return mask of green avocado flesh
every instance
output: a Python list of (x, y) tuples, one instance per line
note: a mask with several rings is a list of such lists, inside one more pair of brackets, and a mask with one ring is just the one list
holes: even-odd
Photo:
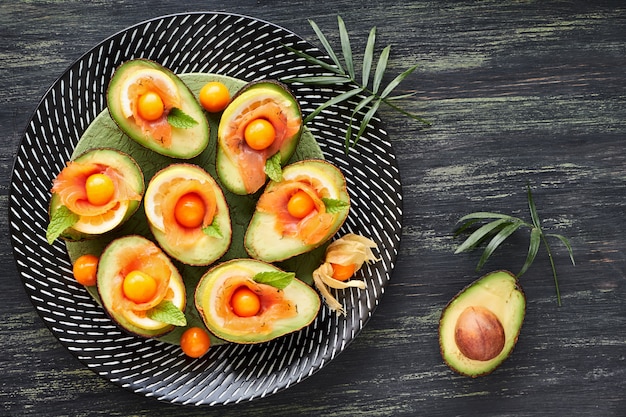
[(114, 240), (106, 247), (100, 258), (97, 273), (97, 289), (103, 306), (112, 319), (128, 332), (145, 337), (154, 337), (162, 335), (174, 329), (173, 325), (138, 316), (128, 309), (115, 307), (120, 305), (118, 300), (123, 297), (122, 282), (123, 271), (130, 269), (129, 264), (137, 262), (142, 256), (159, 257), (170, 270), (169, 289), (174, 295), (171, 301), (178, 309), (184, 311), (187, 300), (185, 285), (181, 276), (176, 268), (165, 254), (152, 242), (140, 236), (131, 235)]
[[(442, 357), (450, 368), (460, 374), (472, 377), (477, 377), (491, 373), (510, 355), (517, 341), (525, 315), (525, 296), (515, 276), (507, 271), (496, 271), (479, 278), (456, 295), (443, 310), (440, 320), (439, 331), (439, 340)], [(503, 331), (503, 337), (494, 337), (501, 331)], [(488, 317), (496, 318), (498, 322), (490, 321)], [(490, 351), (494, 352), (490, 355), (486, 354)], [(478, 317), (474, 312), (479, 312)]]
[[(289, 161), (297, 146), (301, 136), (302, 128), (302, 118), (299, 104), (286, 86), (274, 81), (260, 81), (250, 83), (243, 87), (232, 100), (223, 113), (218, 129), (217, 172), (221, 181), (227, 189), (236, 194), (252, 194), (259, 190), (266, 182), (266, 173), (262, 170), (253, 170), (246, 166), (242, 166), (243, 162), (258, 161), (261, 167), (264, 167), (266, 160), (280, 152), (280, 161), (283, 166)], [(254, 119), (266, 119), (276, 126), (281, 125), (294, 125), (299, 128), (293, 131), (286, 131), (283, 137), (266, 149), (258, 151), (253, 150), (245, 141), (243, 133), (245, 126)], [(275, 129), (279, 137), (279, 129)]]
[[(267, 194), (276, 193), (284, 183), (291, 182), (304, 178), (321, 185), (321, 197), (343, 202), (346, 206), (332, 214), (332, 223), (326, 234), (317, 241), (312, 243), (305, 242), (298, 236), (291, 236), (285, 235), (276, 227), (280, 217), (274, 212), (262, 211), (257, 207), (253, 215), (245, 237), (245, 247), (249, 255), (253, 258), (268, 262), (282, 261), (310, 251), (327, 242), (338, 230), (344, 222), (349, 212), (349, 197), (347, 193), (345, 178), (339, 169), (330, 163), (322, 160), (308, 160), (297, 162), (289, 165), (283, 169), (282, 181), (278, 182), (270, 181), (263, 193)], [(277, 212), (282, 208), (276, 207)]]
[[(193, 265), (209, 265), (218, 259), (227, 251), (231, 241), (232, 231), (228, 205), (221, 189), (212, 177), (200, 167), (185, 163), (178, 163), (169, 166), (160, 171), (151, 179), (146, 191), (145, 201), (155, 201), (159, 197), (172, 200), (172, 207), (182, 197), (189, 193), (200, 195), (207, 193), (214, 196), (216, 204), (216, 210), (212, 223), (206, 226), (211, 226), (216, 233), (210, 234), (194, 229), (190, 231), (183, 227), (177, 226), (175, 219), (168, 226), (163, 223), (163, 213), (154, 213), (154, 222), (148, 215), (148, 222), (152, 233), (159, 244), (169, 255), (186, 264)], [(182, 179), (195, 185), (190, 190), (189, 185), (178, 188)]]
[[(236, 259), (221, 264), (209, 270), (201, 279), (195, 293), (196, 308), (200, 312), (207, 327), (212, 333), (225, 340), (238, 343), (258, 343), (265, 342), (298, 330), (310, 324), (318, 314), (321, 303), (318, 293), (308, 285), (295, 278), (282, 290), (266, 285), (260, 300), (262, 306), (259, 312), (251, 317), (239, 317), (233, 311), (230, 302), (233, 293), (246, 281), (252, 281), (257, 273), (266, 272), (281, 272), (278, 268), (270, 264), (250, 259)], [(266, 301), (272, 297), (264, 294), (281, 293), (280, 304), (290, 305), (295, 315), (283, 316), (270, 314), (272, 303)]]
[[(181, 161), (152, 151), (132, 140), (122, 131), (112, 119), (108, 111), (104, 109), (87, 128), (73, 152), (72, 159), (93, 148), (107, 147), (117, 149), (131, 156), (141, 168), (146, 185), (155, 174), (170, 165)], [(232, 231), (231, 243), (227, 251), (217, 262), (248, 256), (243, 243), (246, 230), (254, 211), (258, 195), (238, 195), (228, 192), (218, 180), (229, 208)], [(155, 239), (148, 224), (143, 205), (125, 223), (115, 230), (97, 238), (78, 242), (66, 242), (68, 253), (72, 262), (85, 253), (99, 255), (113, 239), (132, 234)], [(192, 300), (195, 288), (200, 278), (207, 270), (207, 266), (192, 266), (173, 260), (184, 279), (188, 299), (185, 313), (188, 323), (186, 327), (179, 327), (156, 339), (171, 344), (178, 344), (181, 335), (186, 328), (194, 326), (204, 326)], [(215, 163), (218, 125), (221, 114), (204, 113), (210, 125), (210, 144), (197, 156), (184, 162), (199, 166), (214, 178), (217, 178)], [(207, 82), (220, 81), (227, 86), (232, 96), (247, 83), (234, 78), (213, 74), (193, 73), (179, 75), (196, 97)], [(319, 266), (324, 255), (323, 246), (315, 250), (291, 259), (288, 266), (280, 265), (283, 269), (297, 273), (297, 277), (312, 285), (312, 271)], [(311, 158), (324, 158), (319, 145), (309, 130), (305, 128), (290, 163)], [(99, 296), (95, 287), (87, 287), (90, 294), (100, 303)], [(212, 336), (211, 345), (224, 344), (223, 340)]]
[[(210, 138), (209, 127), (202, 108), (194, 95), (179, 77), (166, 68), (155, 62), (143, 59), (137, 59), (123, 63), (117, 68), (110, 82), (107, 92), (107, 105), (111, 116), (122, 130), (132, 139), (149, 149), (164, 155), (182, 159), (187, 159), (197, 156), (207, 147)], [(152, 79), (165, 80), (179, 96), (180, 103), (175, 106), (195, 121), (196, 125), (185, 127), (171, 127), (171, 143), (165, 142), (152, 130), (143, 130), (136, 120), (136, 116), (128, 114), (124, 109), (124, 102), (128, 100), (128, 89)], [(132, 107), (127, 103), (128, 109)], [(167, 117), (167, 113), (162, 117)]]
[[(142, 172), (140, 168), (133, 158), (126, 154), (115, 149), (107, 148), (94, 148), (77, 156), (74, 160), (78, 162), (87, 163), (98, 163), (113, 168), (119, 173), (123, 174), (124, 179), (132, 188), (138, 194), (143, 195), (144, 191), (144, 180)], [(117, 221), (108, 225), (106, 229), (102, 229), (99, 233), (90, 233), (80, 228), (77, 224), (75, 228), (71, 227), (62, 232), (60, 237), (66, 240), (75, 241), (94, 238), (110, 231), (118, 227), (128, 220), (138, 209), (140, 202), (134, 200), (129, 202), (125, 211), (119, 214)], [(52, 194), (50, 201), (49, 213), (52, 219), (55, 213), (62, 205), (60, 197), (56, 194)]]

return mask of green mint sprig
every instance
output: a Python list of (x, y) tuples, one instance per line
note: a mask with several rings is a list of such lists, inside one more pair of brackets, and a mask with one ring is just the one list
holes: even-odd
[(154, 307), (147, 311), (147, 317), (153, 320), (177, 326), (185, 326), (187, 322), (186, 318), (183, 312), (170, 301), (164, 300)]
[(60, 206), (53, 214), (46, 231), (46, 238), (49, 244), (51, 244), (67, 229), (77, 223), (80, 217), (65, 206)]
[(295, 277), (295, 273), (291, 272), (277, 271), (267, 271), (258, 273), (252, 278), (255, 282), (273, 286), (274, 287), (281, 290), (288, 286), (292, 281)]
[(568, 239), (563, 235), (552, 233), (546, 233), (541, 226), (541, 222), (533, 199), (531, 189), (527, 186), (527, 197), (531, 219), (530, 223), (519, 218), (498, 213), (488, 212), (475, 212), (462, 217), (459, 221), (460, 225), (455, 232), (455, 237), (468, 230), (478, 222), (489, 221), (473, 231), (465, 241), (457, 247), (455, 254), (475, 249), (489, 239), (479, 260), (476, 270), (479, 271), (498, 247), (510, 236), (516, 231), (522, 228), (530, 228), (530, 239), (527, 257), (520, 271), (516, 275), (519, 279), (534, 262), (542, 242), (544, 243), (549, 259), (553, 275), (558, 306), (561, 306), (561, 299), (556, 269), (551, 248), (548, 242), (549, 237), (557, 239), (567, 248), (572, 265), (575, 265), (572, 247)]
[[(428, 127), (431, 123), (421, 117), (408, 112), (396, 105), (395, 101), (410, 97), (415, 93), (392, 96), (393, 90), (419, 66), (414, 64), (383, 87), (382, 83), (388, 63), (391, 46), (386, 46), (379, 55), (373, 77), (371, 73), (374, 66), (374, 51), (376, 39), (376, 26), (370, 30), (361, 65), (361, 77), (357, 75), (349, 36), (343, 18), (337, 16), (340, 36), (342, 62), (326, 37), (315, 22), (308, 20), (333, 64), (331, 64), (291, 47), (286, 46), (291, 52), (313, 64), (318, 65), (334, 74), (325, 76), (298, 77), (282, 80), (287, 83), (299, 82), (306, 84), (328, 85), (345, 84), (356, 85), (352, 89), (336, 96), (321, 105), (304, 119), (305, 125), (325, 109), (361, 94), (365, 96), (357, 104), (352, 111), (351, 120), (345, 135), (345, 149), (346, 153), (358, 143), (369, 123), (383, 103), (395, 110)], [(359, 112), (365, 112), (357, 131), (354, 135), (352, 122)]]
[(192, 117), (179, 108), (174, 107), (170, 111), (167, 116), (167, 120), (169, 124), (173, 127), (183, 129), (187, 129), (193, 127), (199, 123)]

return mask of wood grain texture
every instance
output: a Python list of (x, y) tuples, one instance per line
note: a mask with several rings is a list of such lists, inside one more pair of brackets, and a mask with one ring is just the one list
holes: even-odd
[[(177, 12), (211, 10), (244, 14), (276, 23), (316, 43), (316, 38), (306, 19), (313, 19), (334, 43), (338, 38), (336, 14), (345, 18), (355, 50), (363, 50), (370, 27), (377, 26), (379, 47), (392, 44), (389, 78), (418, 62), (421, 67), (399, 87), (399, 92), (416, 92), (414, 98), (401, 101), (402, 108), (425, 115), (434, 125), (427, 130), (384, 107), (380, 113), (395, 147), (403, 183), (405, 211), (402, 244), (392, 281), (367, 327), (345, 352), (318, 373), (283, 392), (258, 401), (213, 409), (172, 406), (127, 392), (87, 370), (57, 342), (30, 304), (13, 264), (6, 215), (0, 222), (1, 314), (0, 415), (137, 416), (161, 415), (182, 416), (323, 416), (499, 415), (504, 416), (564, 415), (620, 416), (626, 407), (626, 157), (626, 6), (620, 1), (487, 1), (483, 2), (387, 1), (296, 1), (288, 4), (272, 1), (101, 1), (17, 1), (0, 3), (0, 129), (5, 138), (0, 144), (0, 205), (6, 213), (13, 158), (28, 120), (45, 91), (73, 61), (106, 37), (143, 20)], [(522, 279), (528, 302), (526, 319), (514, 354), (490, 376), (474, 379), (457, 376), (444, 365), (438, 350), (437, 329), (441, 309), (460, 289), (489, 270), (504, 268), (517, 272), (526, 257), (527, 236), (521, 232), (497, 252), (484, 271), (474, 272), (479, 253), (454, 255), (453, 225), (465, 213), (486, 209), (527, 217), (525, 186), (530, 183), (545, 227), (571, 238), (577, 265), (570, 266), (565, 249), (554, 244), (564, 306), (557, 308), (548, 260), (543, 251)]]

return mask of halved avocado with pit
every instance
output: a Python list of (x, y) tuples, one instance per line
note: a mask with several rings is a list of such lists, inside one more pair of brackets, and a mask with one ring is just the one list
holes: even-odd
[(170, 302), (181, 311), (185, 312), (186, 300), (186, 289), (182, 277), (177, 269), (159, 247), (149, 240), (139, 235), (130, 235), (113, 240), (104, 250), (100, 257), (97, 272), (97, 289), (102, 305), (109, 315), (120, 327), (133, 334), (148, 338), (161, 336), (173, 330), (176, 326), (149, 318), (147, 309), (136, 311), (128, 307), (133, 305), (125, 296), (123, 287), (125, 276), (136, 270), (149, 274), (156, 269), (161, 273), (169, 274), (164, 299), (158, 302)]
[[(200, 154), (208, 145), (210, 136), (208, 123), (203, 110), (195, 96), (181, 79), (167, 68), (153, 61), (145, 59), (135, 59), (124, 63), (117, 68), (107, 89), (107, 104), (110, 115), (122, 131), (133, 140), (147, 148), (166, 156), (183, 159), (190, 159)], [(164, 111), (161, 116), (148, 122), (141, 116), (136, 103), (147, 91), (156, 92), (163, 101)], [(176, 127), (168, 121), (168, 116), (178, 110), (195, 121), (183, 127)], [(163, 129), (168, 130), (169, 134), (163, 136)]]
[[(266, 161), (276, 154), (280, 154), (280, 164), (284, 166), (292, 156), (298, 144), (303, 129), (301, 110), (298, 102), (288, 88), (280, 82), (268, 80), (249, 83), (239, 90), (222, 114), (218, 129), (218, 142), (216, 160), (216, 168), (220, 181), (229, 191), (239, 195), (253, 194), (265, 184), (267, 177), (264, 170)], [(252, 149), (245, 140), (245, 129), (248, 124), (257, 119), (267, 120), (273, 126), (276, 133), (273, 142), (265, 149)]]
[[(111, 168), (123, 176), (125, 182), (139, 195), (143, 195), (145, 186), (142, 171), (136, 161), (129, 155), (116, 149), (106, 148), (93, 148), (77, 156), (73, 161), (79, 163), (93, 163)], [(80, 220), (72, 227), (67, 228), (61, 233), (60, 238), (70, 241), (77, 241), (94, 238), (117, 228), (128, 220), (136, 211), (140, 204), (140, 200), (130, 200), (121, 203), (97, 221), (91, 222)], [(49, 216), (52, 220), (62, 204), (61, 199), (58, 194), (52, 193), (49, 205)]]
[(507, 271), (495, 271), (480, 278), (469, 285), (455, 296), (442, 311), (439, 327), (439, 340), (442, 357), (450, 368), (460, 374), (472, 377), (477, 377), (491, 373), (510, 355), (518, 339), (525, 314), (525, 295), (515, 276)]
[[(195, 301), (196, 307), (208, 329), (216, 336), (227, 341), (244, 344), (261, 343), (296, 331), (310, 324), (317, 315), (321, 304), (319, 296), (310, 286), (295, 278), (282, 290), (267, 284), (262, 284), (255, 281), (255, 276), (260, 273), (282, 273), (280, 269), (268, 263), (250, 259), (234, 259), (215, 266), (203, 275), (195, 290)], [(241, 287), (249, 287), (259, 298), (261, 307), (257, 313), (248, 317), (240, 317), (234, 311), (231, 301), (234, 293)]]
[[(345, 177), (337, 167), (327, 161), (319, 160), (303, 160), (289, 165), (283, 169), (281, 182), (270, 181), (259, 199), (254, 213), (248, 226), (244, 240), (245, 247), (249, 255), (253, 258), (267, 262), (281, 261), (310, 251), (320, 246), (330, 239), (340, 228), (349, 214), (350, 199), (347, 190)], [(313, 221), (313, 217), (301, 219), (289, 217), (287, 206), (292, 193), (300, 188), (313, 190), (323, 207), (316, 208), (317, 214), (323, 213), (324, 218), (317, 218), (326, 222), (323, 231), (310, 240), (303, 235), (303, 230), (307, 230), (303, 223)], [(309, 215), (314, 216), (316, 212)]]

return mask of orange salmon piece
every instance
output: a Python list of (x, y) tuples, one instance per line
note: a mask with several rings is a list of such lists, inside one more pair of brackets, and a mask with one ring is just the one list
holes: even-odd
[[(279, 105), (270, 99), (262, 101), (255, 101), (236, 118), (230, 122), (230, 131), (235, 133), (225, 139), (225, 144), (235, 156), (237, 165), (243, 174), (244, 184), (246, 191), (250, 192), (258, 189), (265, 183), (266, 175), (264, 170), (267, 159), (280, 150), (286, 138), (291, 137), (300, 130), (300, 120), (293, 120), (289, 121)], [(251, 148), (244, 139), (244, 131), (249, 122), (258, 119), (265, 119), (273, 125), (276, 135), (274, 142), (267, 148), (259, 151)]]
[[(63, 205), (73, 212), (81, 216), (95, 216), (103, 214), (116, 207), (120, 201), (140, 200), (141, 196), (134, 191), (127, 183), (122, 175), (114, 169), (105, 165), (94, 163), (86, 163), (70, 161), (67, 165), (58, 175), (53, 182), (51, 192), (58, 194)], [(85, 184), (89, 176), (98, 173), (106, 174), (113, 181), (115, 188), (115, 192), (113, 198), (107, 204), (101, 205), (93, 205), (87, 200), (87, 196)]]

